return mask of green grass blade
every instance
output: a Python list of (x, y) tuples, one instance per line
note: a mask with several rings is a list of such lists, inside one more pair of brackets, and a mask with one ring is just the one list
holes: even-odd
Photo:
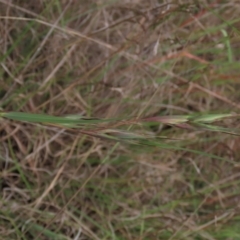
[(35, 123), (45, 123), (58, 124), (70, 126), (73, 127), (82, 124), (86, 125), (87, 124), (100, 123), (108, 121), (110, 121), (109, 119), (107, 120), (102, 120), (86, 119), (79, 117), (78, 119), (74, 118), (66, 117), (62, 117), (52, 116), (44, 114), (35, 114), (19, 112), (3, 112), (5, 113), (1, 113), (0, 116), (8, 119), (20, 121)]
[(234, 60), (232, 51), (230, 42), (229, 37), (226, 30), (225, 29), (221, 29), (221, 31), (225, 39), (225, 43), (227, 48), (228, 55), (228, 59), (229, 63), (233, 63)]
[(224, 118), (231, 117), (235, 117), (238, 115), (230, 114), (205, 114), (207, 115), (194, 116), (189, 118), (189, 120), (194, 122), (209, 123), (216, 121), (222, 120)]

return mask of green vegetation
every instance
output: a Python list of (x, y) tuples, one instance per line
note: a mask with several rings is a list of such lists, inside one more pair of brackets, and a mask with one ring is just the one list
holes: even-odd
[(148, 240), (240, 240), (239, 200), (240, 184), (239, 119), (240, 33), (240, 7), (236, 0), (223, 3), (219, 1), (170, 1), (166, 3), (139, 0), (73, 1), (54, 0), (46, 1), (10, 1), (0, 0), (1, 61), (0, 74), (0, 112), (1, 122), (0, 137), (1, 141), (0, 150), (0, 239), (41, 239)]

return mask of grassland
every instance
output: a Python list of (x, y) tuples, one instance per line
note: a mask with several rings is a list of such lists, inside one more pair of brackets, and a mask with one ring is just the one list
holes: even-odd
[[(201, 1), (87, 0), (12, 1), (0, 0), (0, 105), (1, 109), (0, 142), (0, 239), (7, 240), (53, 239), (60, 240), (234, 240), (240, 239), (240, 154), (239, 121), (240, 103), (240, 3), (236, 1)], [(80, 122), (76, 125), (76, 116)]]

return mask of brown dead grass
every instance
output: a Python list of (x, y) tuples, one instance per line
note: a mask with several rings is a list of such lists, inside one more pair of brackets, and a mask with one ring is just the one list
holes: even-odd
[[(202, 112), (238, 112), (240, 107), (238, 90), (239, 84), (239, 43), (239, 19), (240, 5), (235, 1), (223, 3), (212, 1), (173, 1), (169, 4), (156, 1), (125, 0), (119, 1), (11, 1), (0, 0), (1, 64), (0, 96), (2, 108), (6, 111), (20, 111), (55, 115), (80, 114), (90, 117), (117, 118), (126, 119), (143, 116), (186, 114)], [(227, 230), (233, 235), (236, 231), (235, 224), (238, 220), (239, 208), (239, 138), (227, 135), (196, 132), (191, 133), (161, 126), (139, 130), (161, 134), (168, 137), (186, 139), (176, 145), (200, 151), (198, 155), (182, 150), (165, 150), (157, 148), (132, 147), (124, 144), (83, 136), (76, 131), (70, 133), (63, 129), (6, 121), (2, 121), (0, 132), (1, 136), (1, 168), (0, 235), (3, 239), (238, 239), (224, 234)], [(233, 62), (229, 63), (227, 50), (221, 29), (225, 29), (228, 33), (234, 56)], [(235, 127), (239, 126), (237, 120), (228, 123)]]

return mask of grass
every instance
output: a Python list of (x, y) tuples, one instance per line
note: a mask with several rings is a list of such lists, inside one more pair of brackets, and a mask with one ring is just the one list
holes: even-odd
[(236, 1), (221, 3), (217, 1), (186, 1), (182, 4), (175, 0), (168, 4), (162, 4), (157, 1), (50, 1), (46, 2), (16, 1), (12, 2), (0, 0), (0, 27), (2, 39), (1, 43), (0, 92), (1, 121), (0, 138), (1, 187), (0, 200), (0, 239), (43, 239), (146, 240), (150, 239), (169, 240), (235, 240), (240, 239), (239, 222), (239, 126), (239, 15), (240, 9)]

